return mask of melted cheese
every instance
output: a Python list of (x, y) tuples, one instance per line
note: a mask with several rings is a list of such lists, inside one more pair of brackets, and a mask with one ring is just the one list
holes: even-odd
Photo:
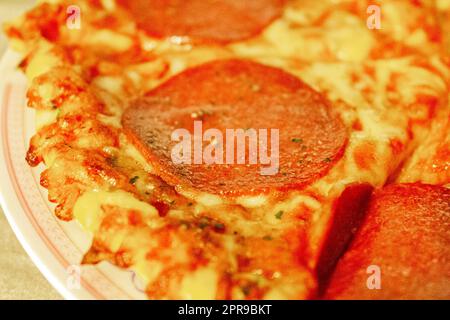
[(445, 10), (450, 10), (450, 0), (437, 0), (436, 3), (438, 10), (447, 11)]
[(239, 197), (236, 202), (236, 203), (241, 205), (247, 208), (255, 208), (263, 206), (266, 204), (267, 204), (267, 198), (263, 195), (257, 195), (259, 196), (247, 197)]
[(194, 272), (184, 277), (182, 281), (179, 293), (180, 299), (199, 300), (210, 300), (215, 299), (217, 290), (218, 276), (216, 271), (211, 268), (205, 267), (198, 269)]
[(32, 59), (29, 59), (29, 63), (26, 69), (26, 75), (30, 82), (31, 81), (38, 76), (43, 74), (47, 72), (56, 66), (60, 65), (62, 61), (58, 56), (51, 52), (53, 47), (51, 44), (45, 41), (40, 41), (36, 51), (32, 52)]
[(103, 214), (102, 205), (111, 205), (126, 209), (138, 210), (149, 216), (158, 217), (158, 213), (156, 209), (148, 203), (140, 201), (131, 194), (121, 190), (114, 191), (90, 191), (83, 194), (77, 201), (73, 209), (74, 216), (84, 229), (90, 232), (94, 233), (98, 230)]
[(151, 165), (145, 158), (138, 150), (134, 145), (129, 142), (125, 135), (121, 135), (120, 137), (121, 151), (127, 156), (133, 159), (141, 165), (144, 170), (150, 173), (154, 172), (153, 171), (153, 167)]
[(133, 45), (133, 41), (129, 37), (125, 36), (113, 31), (105, 29), (101, 29), (96, 31), (97, 32), (92, 33), (85, 39), (89, 45), (101, 46), (118, 51), (122, 52), (128, 50)]
[(324, 22), (322, 28), (302, 25), (307, 20), (302, 11), (289, 6), (283, 19), (278, 20), (266, 29), (258, 40), (246, 42), (242, 42), (230, 45), (230, 48), (239, 55), (255, 57), (272, 56), (277, 58), (282, 57), (290, 58), (295, 57), (307, 61), (315, 61), (318, 59), (331, 59), (330, 52), (334, 53), (337, 58), (343, 61), (362, 61), (368, 58), (371, 51), (375, 43), (373, 33), (367, 27), (361, 19), (347, 12), (336, 10), (332, 12)]
[(135, 256), (136, 262), (132, 267), (132, 268), (140, 278), (145, 285), (146, 285), (156, 280), (161, 272), (165, 268), (162, 262), (156, 260), (150, 261), (145, 258), (146, 250), (141, 250), (139, 254)]
[(36, 110), (35, 113), (35, 121), (36, 129), (37, 131), (43, 127), (51, 124), (55, 122), (57, 118), (58, 114), (58, 110)]

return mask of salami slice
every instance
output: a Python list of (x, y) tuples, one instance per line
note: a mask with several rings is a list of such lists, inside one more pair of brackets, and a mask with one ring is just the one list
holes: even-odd
[[(125, 113), (122, 120), (126, 132), (133, 142), (143, 153), (159, 175), (170, 184), (179, 185), (214, 194), (231, 195), (256, 194), (273, 190), (299, 189), (305, 187), (327, 173), (342, 156), (347, 142), (347, 130), (336, 113), (332, 112), (326, 99), (299, 79), (279, 69), (244, 60), (224, 60), (212, 62), (186, 70), (132, 103)], [(173, 151), (182, 139), (174, 141), (172, 134), (179, 129), (184, 129), (192, 135), (192, 143), (189, 150), (183, 150), (183, 157), (190, 153), (191, 163), (174, 163)], [(195, 145), (202, 137), (195, 133), (199, 121), (205, 137), (209, 129), (214, 129), (223, 135), (204, 139), (200, 159), (196, 158)], [(239, 130), (247, 136), (241, 145), (235, 135), (228, 137), (227, 132), (231, 130), (236, 134)], [(206, 155), (219, 156), (215, 160), (222, 158), (222, 162), (208, 162)], [(207, 153), (207, 147), (215, 142), (216, 152)], [(256, 135), (258, 149), (251, 148)], [(239, 153), (239, 148), (245, 148), (245, 153)], [(223, 150), (221, 158), (219, 150)]]
[(440, 186), (420, 184), (394, 184), (376, 192), (371, 200), (365, 220), (348, 250), (340, 260), (332, 277), (326, 293), (327, 299), (448, 299), (450, 295), (450, 190)]
[(198, 42), (227, 43), (246, 39), (256, 35), (281, 14), (286, 0), (167, 0), (119, 0), (120, 4), (132, 14), (139, 27), (151, 36), (159, 38), (163, 38), (175, 36), (180, 37), (186, 37)]

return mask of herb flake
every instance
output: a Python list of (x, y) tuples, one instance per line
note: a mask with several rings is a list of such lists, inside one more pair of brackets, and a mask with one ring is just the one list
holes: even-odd
[(134, 185), (139, 178), (139, 176), (136, 176), (132, 177), (129, 181), (129, 183)]
[(279, 211), (275, 214), (276, 219), (277, 219), (281, 220), (284, 213), (285, 212), (281, 210)]

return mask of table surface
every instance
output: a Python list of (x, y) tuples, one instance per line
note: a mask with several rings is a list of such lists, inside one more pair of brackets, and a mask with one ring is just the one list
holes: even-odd
[[(20, 244), (8, 223), (0, 207), (0, 299), (62, 299), (61, 295), (55, 290), (43, 276), (33, 263)], [(34, 1), (30, 0), (0, 0), (0, 23), (18, 16), (21, 12), (32, 5)], [(0, 55), (2, 55), (7, 45), (4, 35), (0, 32)]]

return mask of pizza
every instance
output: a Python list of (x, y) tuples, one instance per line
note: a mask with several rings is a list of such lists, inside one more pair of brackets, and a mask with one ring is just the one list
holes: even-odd
[[(19, 66), (29, 79), (28, 106), (36, 111), (36, 134), (32, 137), (26, 159), (31, 166), (46, 164), (40, 184), (47, 189), (57, 217), (66, 221), (75, 219), (94, 239), (81, 264), (94, 264), (104, 261), (133, 270), (143, 279), (149, 299), (243, 299), (450, 298), (450, 206), (448, 189), (450, 182), (449, 94), (450, 68), (448, 31), (450, 4), (446, 1), (264, 0), (168, 0), (148, 1), (96, 0), (62, 1), (43, 1), (4, 28), (13, 48), (24, 56)], [(366, 268), (371, 264), (386, 270), (386, 290), (370, 290), (366, 285)], [(184, 148), (180, 148), (181, 137), (193, 137)], [(377, 10), (382, 10), (377, 26)]]

